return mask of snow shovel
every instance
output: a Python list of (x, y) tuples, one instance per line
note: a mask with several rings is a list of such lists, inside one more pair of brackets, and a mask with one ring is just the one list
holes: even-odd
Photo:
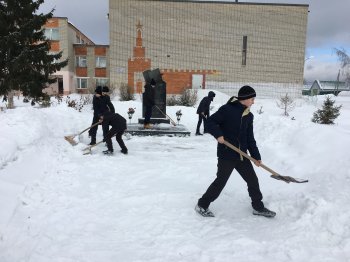
[[(103, 141), (102, 139), (101, 141), (100, 141), (93, 145), (91, 145), (83, 149), (83, 151), (86, 151), (82, 154), (84, 155), (91, 154), (91, 149), (96, 146), (104, 142)], [(110, 138), (112, 138), (116, 135), (114, 135)]]
[(165, 113), (156, 105), (155, 106), (165, 117), (169, 118), (169, 119), (174, 126), (176, 126), (176, 123)]
[[(272, 174), (271, 177), (275, 179), (283, 181), (287, 183), (293, 182), (296, 183), (305, 183), (309, 181), (307, 180), (294, 178), (289, 176), (283, 176), (279, 174), (263, 164), (261, 164), (260, 167), (264, 168), (264, 169)], [(258, 161), (256, 160), (247, 154), (231, 144), (229, 142), (225, 141), (224, 140), (224, 144), (228, 147), (242, 155), (248, 159), (254, 162)]]
[(104, 140), (100, 141), (97, 143), (93, 145), (91, 145), (83, 149), (83, 151), (86, 151), (82, 154), (84, 155), (91, 154), (91, 149), (96, 146), (102, 143), (103, 141)]
[(97, 125), (101, 123), (100, 121), (96, 123), (80, 132), (80, 133), (73, 135), (69, 136), (65, 136), (64, 139), (69, 142), (72, 146), (74, 146), (78, 144), (74, 139), (75, 137), (80, 135), (86, 131)]

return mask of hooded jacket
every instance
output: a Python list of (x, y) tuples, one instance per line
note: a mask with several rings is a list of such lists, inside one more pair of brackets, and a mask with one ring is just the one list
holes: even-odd
[(212, 91), (210, 91), (207, 96), (202, 99), (197, 109), (197, 114), (201, 114), (203, 111), (205, 116), (209, 116), (210, 107), (211, 101), (212, 103), (214, 96), (215, 98), (215, 93)]
[[(257, 160), (261, 160), (261, 157), (255, 141), (253, 129), (253, 121), (254, 117), (247, 107), (241, 104), (239, 101), (235, 100), (220, 107), (219, 110), (210, 117), (207, 122), (207, 128), (209, 133), (213, 135), (216, 139), (221, 136), (227, 141), (245, 152), (249, 151), (250, 155)], [(227, 160), (242, 159), (242, 156), (238, 153), (227, 147), (226, 145), (218, 143), (217, 150), (217, 154), (218, 158)]]

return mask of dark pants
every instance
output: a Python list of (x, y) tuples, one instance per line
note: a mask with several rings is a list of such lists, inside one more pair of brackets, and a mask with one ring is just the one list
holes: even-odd
[(206, 209), (209, 207), (210, 203), (217, 199), (221, 192), (225, 186), (233, 170), (236, 169), (237, 171), (245, 181), (248, 187), (248, 192), (252, 202), (251, 203), (253, 208), (257, 210), (264, 208), (264, 205), (262, 201), (263, 196), (260, 191), (258, 179), (254, 170), (252, 164), (249, 160), (245, 159), (243, 161), (239, 160), (226, 160), (218, 159), (218, 163), (217, 178), (214, 180), (205, 193), (198, 201), (198, 205)]
[(198, 120), (197, 126), (196, 133), (200, 133), (200, 127), (202, 123), (203, 120), (204, 129), (204, 133), (207, 133), (207, 130), (206, 126), (207, 118), (201, 114), (198, 114), (199, 117)]
[[(96, 143), (96, 136), (98, 128), (98, 125), (97, 125), (93, 127), (89, 130), (89, 134), (91, 138), (91, 142), (94, 143)], [(93, 120), (91, 125), (93, 125), (99, 121), (99, 117), (94, 115)]]
[(150, 123), (150, 119), (152, 115), (152, 110), (153, 106), (151, 104), (150, 106), (146, 106), (145, 109), (145, 115), (144, 124), (148, 124)]
[[(116, 138), (116, 142), (117, 141), (119, 145), (122, 150), (127, 150), (127, 149), (122, 138), (123, 133), (124, 135), (124, 130), (122, 131), (118, 131), (112, 128), (110, 131), (111, 136), (113, 137), (115, 134)], [(113, 146), (111, 137), (107, 137), (106, 140), (108, 150), (112, 151), (113, 153)]]

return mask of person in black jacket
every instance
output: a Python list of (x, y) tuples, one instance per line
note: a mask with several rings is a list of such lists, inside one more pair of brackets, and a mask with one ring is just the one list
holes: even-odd
[(118, 143), (120, 147), (123, 154), (127, 154), (128, 150), (123, 141), (122, 136), (127, 128), (126, 119), (117, 113), (107, 112), (104, 113), (104, 114), (100, 116), (100, 121), (102, 121), (103, 129), (108, 130), (110, 125), (112, 127), (105, 135), (103, 141), (107, 143), (107, 146), (108, 150), (102, 152), (105, 153), (103, 154), (109, 155), (113, 154), (113, 146), (111, 138), (115, 135), (116, 136), (116, 140)]
[[(102, 89), (102, 96), (103, 104), (105, 104), (106, 105), (109, 112), (115, 113), (115, 109), (112, 103), (109, 95), (107, 94), (111, 91), (110, 90), (107, 86), (103, 86)], [(103, 132), (103, 136), (104, 138), (109, 129), (107, 125), (107, 127), (102, 125)]]
[(248, 150), (251, 156), (256, 160), (254, 164), (257, 166), (261, 166), (261, 157), (254, 137), (253, 128), (253, 114), (249, 111), (254, 102), (256, 95), (255, 90), (249, 86), (242, 86), (239, 91), (237, 99), (236, 96), (226, 104), (220, 107), (219, 110), (210, 117), (207, 122), (208, 130), (218, 141), (217, 152), (218, 159), (216, 179), (212, 183), (207, 190), (199, 200), (195, 210), (203, 216), (211, 217), (215, 216), (208, 208), (211, 202), (217, 199), (227, 182), (233, 170), (235, 168), (247, 184), (254, 215), (260, 215), (268, 217), (274, 217), (276, 213), (267, 209), (262, 202), (263, 197), (259, 187), (259, 182), (251, 162), (238, 153), (222, 144), (226, 141), (232, 144), (244, 152)]
[[(92, 124), (90, 125), (93, 125), (99, 121), (99, 116), (104, 114), (104, 113), (109, 111), (114, 112), (114, 107), (110, 100), (109, 96), (103, 96), (102, 93), (103, 88), (101, 86), (97, 86), (95, 90), (95, 94), (93, 98), (93, 109), (94, 111)], [(89, 135), (91, 138), (90, 146), (96, 144), (96, 136), (98, 128), (98, 124), (89, 130)], [(105, 136), (105, 134), (106, 130), (103, 130)]]
[(143, 103), (145, 107), (145, 111), (144, 128), (148, 129), (152, 127), (150, 124), (150, 120), (152, 115), (152, 111), (153, 107), (155, 104), (154, 98), (155, 90), (156, 83), (154, 79), (151, 79), (150, 83), (146, 83), (144, 87), (145, 90), (143, 96)]
[(196, 135), (202, 135), (200, 132), (200, 127), (203, 120), (204, 128), (204, 133), (207, 133), (207, 127), (206, 123), (208, 118), (210, 115), (210, 105), (213, 100), (215, 96), (215, 93), (212, 91), (210, 91), (207, 96), (202, 99), (197, 109), (198, 119), (197, 127), (196, 131)]
[(103, 86), (102, 89), (102, 94), (104, 102), (108, 108), (109, 112), (115, 113), (115, 109), (112, 103), (109, 95), (107, 94), (110, 92), (110, 88), (109, 90), (108, 86)]

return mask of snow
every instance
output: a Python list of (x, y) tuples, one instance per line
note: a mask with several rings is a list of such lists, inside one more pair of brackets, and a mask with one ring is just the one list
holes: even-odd
[[(102, 151), (106, 147), (102, 144), (93, 149), (91, 155), (83, 155), (82, 150), (89, 142), (87, 132), (80, 136), (80, 143), (74, 147), (64, 140), (64, 136), (78, 133), (92, 122), (92, 106), (85, 106), (81, 113), (63, 103), (49, 108), (32, 107), (15, 98), (16, 109), (0, 112), (1, 129), (0, 144), (0, 262), (51, 262), (180, 261), (228, 261), (280, 261), (339, 262), (350, 261), (350, 157), (348, 149), (350, 144), (350, 94), (343, 94), (334, 98), (337, 105), (342, 105), (341, 114), (331, 126), (311, 123), (312, 114), (321, 107), (325, 97), (299, 99), (289, 117), (285, 117), (274, 99), (257, 99), (252, 108), (255, 118), (255, 135), (262, 157), (263, 163), (282, 175), (309, 179), (309, 183), (301, 184), (286, 183), (271, 178), (265, 169), (256, 167), (265, 205), (278, 213), (274, 219), (253, 216), (245, 184), (235, 170), (220, 196), (210, 207), (216, 218), (202, 218), (193, 210), (198, 199), (216, 176), (216, 140), (208, 134), (200, 137), (193, 135), (197, 122), (196, 108), (176, 106), (167, 107), (167, 114), (176, 119), (175, 112), (181, 109), (183, 115), (180, 123), (186, 126), (193, 134), (189, 137), (133, 137), (124, 140), (130, 152), (127, 156), (119, 153), (117, 142), (113, 140), (116, 153), (112, 156), (103, 156)], [(121, 102), (114, 98), (113, 103), (117, 111), (126, 118), (129, 107), (137, 108), (132, 121), (136, 122), (141, 115), (141, 101)], [(212, 104), (212, 113), (228, 100), (228, 96), (216, 91), (217, 95)], [(199, 92), (200, 98), (207, 94), (208, 90)], [(99, 126), (98, 141), (102, 139), (102, 132)], [(263, 114), (256, 113), (262, 107)]]

